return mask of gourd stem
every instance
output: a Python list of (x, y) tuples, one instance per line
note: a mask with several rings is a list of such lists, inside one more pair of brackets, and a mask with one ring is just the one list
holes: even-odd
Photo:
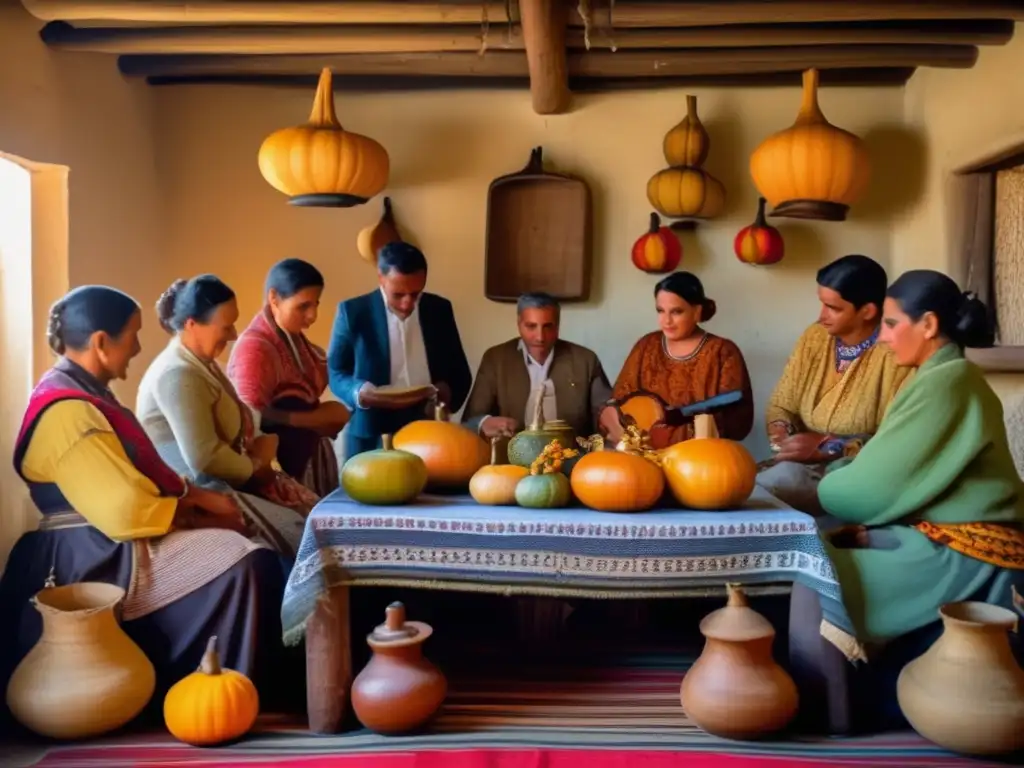
[(434, 412), (436, 422), (437, 421), (447, 421), (446, 405), (442, 402), (436, 402)]
[(309, 119), (309, 123), (314, 126), (341, 128), (340, 124), (336, 116), (334, 103), (332, 79), (332, 74), (330, 68), (324, 68), (321, 73), (318, 85)]
[(719, 436), (716, 423), (713, 416), (709, 414), (699, 414), (694, 417), (694, 435), (695, 439), (713, 439)]
[(692, 95), (686, 95), (687, 117), (692, 120), (697, 119), (697, 97)]
[(381, 220), (394, 226), (393, 211), (392, 213), (391, 201), (390, 197), (386, 196), (383, 199), (383, 210)]
[(543, 425), (543, 411), (544, 387), (540, 387), (536, 390), (537, 394), (537, 397), (534, 408), (533, 419), (529, 427), (530, 431), (537, 431), (541, 429)]
[(803, 72), (803, 88), (801, 106), (795, 124), (798, 125), (812, 123), (827, 122), (819, 106), (817, 96), (819, 81), (819, 73), (817, 69), (812, 68)]
[(655, 212), (650, 213), (649, 234), (657, 234), (660, 228), (661, 223), (660, 216)]
[(731, 583), (726, 584), (728, 594), (727, 607), (749, 607), (749, 603), (745, 593), (740, 584)]
[(497, 454), (497, 448), (500, 438), (499, 436), (495, 436), (491, 438), (491, 444), (490, 465), (498, 465)]
[(767, 226), (765, 215), (766, 205), (766, 200), (764, 197), (760, 197), (758, 201), (758, 209), (755, 221), (755, 226), (763, 228)]
[(393, 440), (392, 435), (388, 434), (384, 434), (382, 437), (382, 446), (383, 450), (388, 451), (393, 450)]
[(217, 636), (211, 636), (208, 641), (207, 647), (201, 661), (200, 667), (200, 671), (207, 675), (220, 675), (222, 671), (218, 654), (216, 648)]

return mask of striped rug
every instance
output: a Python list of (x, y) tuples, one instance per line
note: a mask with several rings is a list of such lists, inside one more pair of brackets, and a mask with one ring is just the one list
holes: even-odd
[(570, 768), (788, 768), (864, 765), (923, 768), (927, 766), (998, 766), (950, 754), (909, 732), (851, 739), (810, 739), (795, 737), (751, 743), (725, 741), (701, 732), (685, 715), (679, 703), (679, 685), (687, 663), (683, 658), (648, 655), (619, 659), (615, 667), (519, 666), (500, 677), (451, 672), (449, 697), (441, 714), (424, 734), (386, 738), (358, 729), (330, 737), (309, 735), (300, 722), (280, 717), (263, 717), (250, 735), (239, 743), (214, 749), (198, 749), (179, 744), (165, 733), (128, 733), (74, 746), (38, 746), (32, 758), (19, 764), (44, 768), (118, 768), (122, 766), (200, 766), (289, 765), (303, 768)]

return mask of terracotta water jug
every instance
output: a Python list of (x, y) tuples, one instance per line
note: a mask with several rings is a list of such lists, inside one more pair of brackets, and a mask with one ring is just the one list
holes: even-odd
[(17, 667), (8, 684), (6, 699), (13, 716), (27, 728), (41, 735), (57, 739), (75, 739), (95, 736), (114, 730), (135, 718), (151, 700), (155, 686), (155, 669), (143, 651), (124, 633), (114, 612), (125, 596), (125, 590), (112, 584), (86, 582), (42, 589), (32, 600), (42, 617), (42, 634), (39, 641)]
[(352, 703), (356, 716), (365, 727), (382, 734), (395, 734), (414, 730), (428, 721), (440, 707), (447, 693), (447, 679), (422, 653), (423, 642), (432, 635), (432, 628), (423, 622), (407, 621), (403, 603), (395, 602), (387, 607), (385, 624), (379, 625), (366, 639), (373, 652), (372, 658), (352, 683)]
[(700, 728), (716, 736), (738, 739), (747, 739), (765, 735), (784, 728), (796, 714), (798, 703), (797, 689), (791, 677), (773, 660), (772, 649), (775, 631), (769, 621), (750, 608), (745, 594), (738, 585), (728, 584), (728, 605), (707, 615), (700, 624), (700, 631), (707, 638), (701, 655), (684, 677), (681, 687), (681, 703), (686, 713)]
[(920, 735), (951, 751), (976, 755), (1004, 754), (1024, 748), (1024, 673), (1013, 656), (1007, 632), (1016, 629), (1017, 617), (1011, 610), (979, 602), (959, 602), (945, 605), (938, 611), (944, 625), (943, 633), (928, 651), (904, 667), (897, 681), (897, 698), (907, 720)]

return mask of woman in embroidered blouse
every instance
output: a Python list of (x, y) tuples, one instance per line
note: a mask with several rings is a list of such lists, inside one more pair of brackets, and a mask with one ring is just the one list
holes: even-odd
[(333, 441), (348, 422), (349, 410), (337, 401), (321, 402), (328, 380), (325, 352), (306, 338), (305, 333), (316, 321), (324, 282), (322, 275), (313, 265), (298, 259), (285, 259), (270, 269), (266, 282), (264, 306), (234, 344), (226, 371), (241, 400), (262, 415), (261, 428), (265, 433), (276, 434), (280, 440), (278, 455), (283, 469), (320, 495), (325, 496), (338, 487), (339, 475)]
[(252, 541), (237, 504), (232, 497), (190, 485), (163, 462), (130, 410), (119, 403), (108, 384), (125, 376), (130, 362), (140, 351), (141, 312), (134, 298), (107, 286), (82, 286), (63, 297), (50, 309), (48, 343), (59, 358), (33, 390), (16, 444), (14, 464), (42, 516), (37, 530), (24, 534), (11, 551), (0, 586), (0, 687), (5, 690), (10, 674), (40, 637), (41, 620), (30, 599), (49, 582), (62, 586), (85, 580), (114, 584), (127, 591), (120, 610), (124, 628), (155, 665), (158, 681), (157, 708), (169, 686), (195, 669), (210, 635), (216, 635), (223, 664), (256, 679), (262, 702), (275, 679), (293, 676), (282, 672), (280, 607), (287, 564), (279, 554)]
[(236, 336), (235, 324), (239, 314), (234, 292), (214, 275), (201, 275), (189, 281), (177, 280), (157, 301), (157, 312), (161, 325), (173, 338), (147, 370), (139, 387), (136, 413), (164, 460), (173, 468), (201, 486), (234, 493), (250, 523), (257, 528), (262, 538), (279, 550), (294, 557), (304, 528), (304, 518), (319, 498), (313, 492), (279, 470), (276, 460), (278, 437), (259, 433), (256, 415), (238, 397), (216, 359)]
[(770, 399), (766, 412), (769, 439), (775, 456), (758, 475), (758, 484), (785, 502), (809, 514), (822, 515), (815, 491), (829, 461), (855, 454), (877, 430), (884, 413), (912, 369), (900, 367), (888, 347), (877, 344), (888, 278), (882, 266), (866, 256), (855, 254), (842, 257), (820, 269), (817, 278), (821, 310), (818, 322), (807, 329), (799, 340)]
[[(706, 332), (700, 327), (700, 323), (709, 321), (716, 312), (715, 302), (706, 297), (701, 281), (691, 272), (676, 272), (664, 278), (655, 286), (654, 295), (660, 330), (646, 335), (635, 344), (617, 378), (613, 392), (613, 401), (621, 401), (633, 394), (643, 392), (655, 394), (669, 407), (687, 406), (733, 390), (743, 393), (740, 401), (716, 410), (714, 416), (720, 435), (733, 440), (743, 440), (752, 428), (754, 409), (749, 375), (741, 351), (732, 341)], [(693, 437), (693, 423), (691, 418), (676, 424), (668, 423), (653, 426), (650, 436), (654, 447), (664, 447)], [(602, 429), (610, 439), (617, 440), (623, 431), (614, 405), (603, 410), (600, 419)]]

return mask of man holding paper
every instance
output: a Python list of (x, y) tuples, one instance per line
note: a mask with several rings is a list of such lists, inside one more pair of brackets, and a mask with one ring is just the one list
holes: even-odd
[(329, 386), (331, 390), (353, 413), (345, 435), (345, 457), (380, 447), (382, 434), (391, 434), (412, 421), (424, 418), (430, 401), (435, 398), (453, 412), (459, 410), (466, 398), (473, 379), (459, 334), (451, 302), (435, 294), (425, 292), (428, 265), (422, 252), (408, 243), (397, 241), (382, 247), (378, 255), (379, 289), (339, 303), (328, 351)]

